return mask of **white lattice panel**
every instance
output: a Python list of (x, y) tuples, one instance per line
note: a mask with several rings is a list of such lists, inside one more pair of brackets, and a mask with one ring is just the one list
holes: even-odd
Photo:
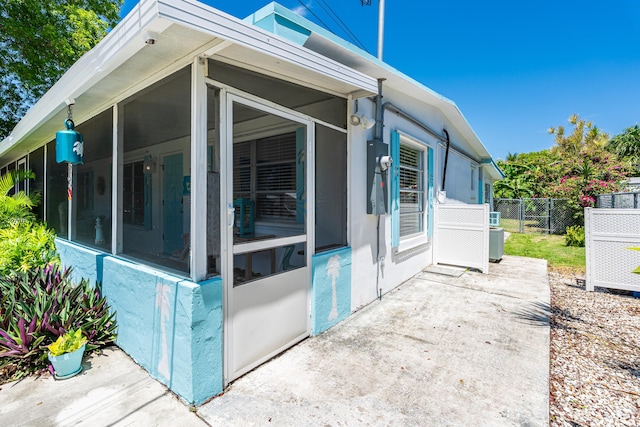
[[(440, 224), (443, 225), (447, 224), (454, 225), (468, 225), (473, 227), (477, 227), (485, 222), (485, 217), (483, 205), (471, 205), (472, 209), (465, 205), (438, 205), (438, 209), (442, 212), (440, 219)], [(488, 219), (486, 223), (488, 226)]]
[(640, 223), (638, 215), (638, 210), (630, 209), (599, 209), (596, 211), (592, 211), (593, 218), (598, 218), (592, 224), (592, 232), (596, 233), (627, 236), (632, 235), (640, 235)]
[(585, 225), (587, 276), (587, 289), (592, 291), (594, 287), (603, 287), (627, 290), (640, 291), (640, 275), (630, 272), (640, 265), (640, 252), (628, 249), (632, 247), (640, 247), (640, 211), (631, 209), (590, 209), (585, 209)]
[(435, 234), (434, 263), (456, 265), (480, 269), (484, 273), (488, 273), (489, 259), (489, 205), (483, 204), (481, 205), (436, 205), (435, 214)]

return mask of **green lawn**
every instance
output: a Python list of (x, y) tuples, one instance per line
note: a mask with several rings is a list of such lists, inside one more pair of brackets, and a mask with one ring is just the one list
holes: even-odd
[(564, 236), (539, 234), (532, 233), (526, 234), (512, 233), (506, 241), (504, 250), (505, 254), (528, 257), (546, 259), (548, 262), (549, 267), (560, 270), (566, 270), (584, 273), (586, 268), (585, 253), (585, 248), (573, 247), (565, 246), (565, 241)]

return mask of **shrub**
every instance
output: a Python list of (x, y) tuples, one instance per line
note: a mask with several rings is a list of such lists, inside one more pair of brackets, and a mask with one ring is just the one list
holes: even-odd
[(0, 228), (0, 277), (10, 276), (15, 274), (28, 272), (51, 263), (59, 263), (54, 244), (55, 234), (42, 223), (28, 222), (20, 222), (8, 225), (6, 228)]
[(70, 270), (61, 271), (57, 265), (51, 264), (31, 271), (0, 278), (0, 370), (11, 371), (4, 380), (11, 380), (46, 369), (48, 363), (46, 357), (46, 346), (68, 331), (80, 329), (88, 341), (85, 349), (89, 351), (113, 342), (116, 337), (115, 312), (111, 312), (106, 300), (101, 294), (99, 287), (92, 287), (85, 278), (75, 286), (70, 279)]
[(22, 191), (9, 195), (14, 188), (16, 183), (34, 177), (33, 171), (20, 171), (12, 171), (0, 177), (0, 277), (12, 275), (21, 272), (26, 272), (46, 265), (51, 262), (58, 263), (54, 244), (55, 234), (43, 224), (37, 221), (32, 209), (39, 201), (39, 195), (28, 195)]
[(580, 226), (576, 225), (577, 226), (570, 226), (566, 228), (565, 242), (566, 246), (585, 247), (585, 233), (584, 226)]

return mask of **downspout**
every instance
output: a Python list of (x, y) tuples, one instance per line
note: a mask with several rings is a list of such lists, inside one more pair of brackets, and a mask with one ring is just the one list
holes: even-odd
[(446, 140), (446, 146), (444, 163), (443, 170), (442, 189), (443, 193), (445, 191), (446, 175), (448, 160), (450, 145), (450, 139), (448, 131), (445, 129), (443, 129), (443, 133), (445, 134)]

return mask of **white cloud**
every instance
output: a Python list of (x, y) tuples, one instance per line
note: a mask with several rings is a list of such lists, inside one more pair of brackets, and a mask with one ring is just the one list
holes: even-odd
[(309, 10), (312, 6), (313, 1), (307, 1), (304, 6), (302, 5), (296, 7), (292, 9), (293, 12), (299, 15), (304, 17), (308, 17), (309, 13)]

